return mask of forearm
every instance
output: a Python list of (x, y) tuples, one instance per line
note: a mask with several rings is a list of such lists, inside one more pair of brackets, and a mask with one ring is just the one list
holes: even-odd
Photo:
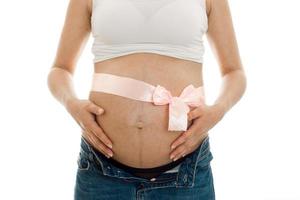
[(222, 81), (222, 83), (219, 95), (214, 102), (214, 105), (218, 106), (222, 111), (224, 114), (226, 113), (240, 100), (244, 93), (246, 89), (247, 81), (246, 82), (246, 77), (243, 70), (234, 70), (230, 72), (229, 72), (223, 76)]
[(49, 72), (47, 81), (48, 87), (53, 96), (64, 106), (66, 107), (68, 102), (71, 100), (78, 99), (74, 89), (73, 79), (73, 75), (68, 71), (64, 69), (57, 67), (53, 67), (50, 72)]

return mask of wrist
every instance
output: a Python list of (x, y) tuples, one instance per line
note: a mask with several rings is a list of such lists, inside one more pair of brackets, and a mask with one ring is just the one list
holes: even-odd
[(63, 104), (67, 111), (70, 111), (72, 107), (72, 106), (74, 103), (75, 102), (79, 100), (79, 99), (75, 97), (71, 97), (71, 98), (66, 99)]

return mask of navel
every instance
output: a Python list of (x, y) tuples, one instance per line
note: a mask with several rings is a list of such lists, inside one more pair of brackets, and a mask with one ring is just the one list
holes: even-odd
[(139, 129), (143, 129), (144, 125), (144, 122), (140, 121), (137, 121), (135, 126)]

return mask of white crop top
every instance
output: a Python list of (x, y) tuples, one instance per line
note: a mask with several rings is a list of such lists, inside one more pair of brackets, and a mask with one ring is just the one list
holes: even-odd
[(164, 55), (202, 63), (204, 51), (203, 36), (207, 31), (208, 25), (206, 10), (205, 0), (92, 0), (92, 5), (91, 28), (93, 38), (92, 51), (94, 58), (94, 63), (108, 59), (137, 52), (146, 52)]

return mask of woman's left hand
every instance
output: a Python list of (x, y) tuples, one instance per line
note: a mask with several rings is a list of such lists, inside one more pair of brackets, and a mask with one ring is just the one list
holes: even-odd
[(222, 119), (225, 113), (221, 107), (215, 104), (213, 105), (207, 105), (205, 104), (195, 108), (188, 113), (188, 121), (193, 120), (192, 125), (178, 137), (176, 139), (171, 145), (171, 149), (173, 149), (170, 154), (170, 159), (176, 160), (192, 152), (199, 146), (203, 139), (204, 134)]

